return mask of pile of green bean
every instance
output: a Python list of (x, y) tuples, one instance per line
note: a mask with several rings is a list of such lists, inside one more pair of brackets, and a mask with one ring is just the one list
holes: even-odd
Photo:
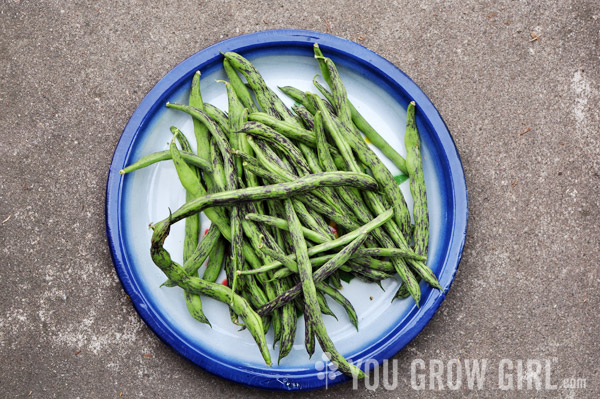
[[(407, 159), (396, 152), (368, 123), (350, 102), (335, 64), (314, 44), (314, 52), (327, 88), (314, 81), (323, 97), (291, 87), (280, 87), (281, 91), (296, 101), (291, 111), (265, 82), (257, 70), (248, 60), (233, 52), (224, 53), (223, 65), (229, 81), (224, 83), (228, 98), (228, 113), (202, 101), (199, 71), (193, 76), (188, 105), (167, 103), (167, 107), (192, 115), (197, 150), (195, 154), (183, 132), (172, 126), (173, 139), (168, 150), (146, 156), (121, 171), (127, 173), (163, 160), (172, 160), (186, 193), (186, 203), (163, 220), (152, 225), (151, 257), (169, 279), (162, 285), (183, 288), (188, 311), (196, 320), (211, 325), (202, 309), (202, 296), (207, 296), (227, 304), (232, 322), (245, 328), (253, 335), (266, 364), (272, 365), (264, 334), (272, 326), (274, 333), (273, 347), (279, 342), (279, 361), (290, 353), (295, 339), (298, 317), (305, 320), (305, 346), (309, 355), (313, 354), (316, 340), (343, 374), (358, 377), (365, 376), (360, 369), (346, 361), (334, 346), (324, 326), (322, 314), (335, 316), (327, 304), (326, 296), (340, 303), (357, 329), (357, 315), (352, 305), (341, 293), (341, 280), (356, 277), (369, 282), (378, 282), (398, 274), (403, 282), (394, 298), (412, 297), (418, 306), (420, 297), (419, 278), (436, 288), (441, 288), (434, 273), (426, 266), (428, 238), (428, 212), (414, 102), (409, 104), (405, 140)], [(404, 198), (396, 180), (367, 144), (362, 133), (410, 178), (410, 188), (414, 201), (413, 224)], [(183, 265), (174, 262), (163, 246), (171, 225), (185, 219)], [(199, 215), (203, 211), (212, 224), (202, 239)], [(227, 283), (218, 284), (216, 279), (224, 268)]]

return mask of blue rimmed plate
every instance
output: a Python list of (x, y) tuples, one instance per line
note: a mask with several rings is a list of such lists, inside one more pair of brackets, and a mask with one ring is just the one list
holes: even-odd
[[(226, 306), (207, 298), (203, 300), (206, 315), (213, 327), (195, 322), (187, 313), (181, 289), (160, 287), (165, 278), (151, 260), (149, 250), (151, 234), (148, 225), (167, 216), (169, 208), (176, 209), (185, 202), (185, 195), (172, 165), (166, 162), (122, 176), (118, 171), (146, 154), (166, 149), (171, 136), (169, 128), (173, 124), (184, 131), (194, 146), (192, 120), (183, 113), (165, 108), (166, 101), (186, 103), (192, 76), (199, 69), (202, 73), (201, 87), (204, 100), (227, 110), (225, 86), (215, 81), (226, 78), (221, 68), (222, 52), (235, 51), (250, 59), (257, 67), (270, 87), (289, 85), (313, 92), (312, 79), (320, 71), (312, 53), (312, 44), (318, 42), (324, 54), (334, 60), (346, 85), (349, 98), (362, 114), (400, 153), (404, 154), (403, 138), (407, 104), (414, 99), (417, 105), (417, 122), (423, 145), (422, 150), (431, 224), (429, 266), (438, 277), (444, 291), (432, 290), (423, 283), (421, 305), (418, 309), (411, 299), (391, 301), (400, 283), (392, 279), (384, 281), (382, 290), (374, 284), (366, 284), (355, 279), (344, 286), (343, 293), (354, 305), (358, 314), (360, 332), (354, 329), (337, 303), (329, 304), (341, 321), (325, 316), (327, 329), (338, 350), (364, 369), (393, 356), (418, 334), (438, 309), (456, 273), (465, 240), (467, 221), (467, 191), (462, 165), (451, 135), (433, 104), (412, 80), (392, 64), (375, 53), (355, 43), (323, 33), (298, 30), (276, 30), (255, 33), (226, 40), (200, 51), (175, 67), (148, 93), (131, 117), (115, 150), (107, 181), (106, 210), (107, 236), (118, 276), (141, 317), (162, 340), (183, 356), (214, 374), (246, 385), (273, 390), (310, 390), (338, 383), (349, 379), (339, 373), (328, 374), (323, 372), (322, 352), (317, 351), (310, 360), (305, 351), (303, 325), (300, 319), (293, 351), (278, 365), (266, 367), (250, 334), (231, 324)], [(165, 246), (179, 263), (182, 257), (183, 223), (174, 224)], [(412, 201), (406, 181), (401, 187), (411, 208)], [(278, 351), (277, 345), (271, 355), (276, 360)], [(273, 341), (272, 331), (267, 334), (268, 343)], [(396, 168), (385, 160), (391, 171), (397, 172)]]

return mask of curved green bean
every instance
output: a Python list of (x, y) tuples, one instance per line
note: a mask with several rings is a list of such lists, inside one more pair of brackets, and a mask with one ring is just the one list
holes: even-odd
[(270, 354), (267, 346), (261, 319), (252, 309), (248, 303), (240, 296), (232, 292), (229, 288), (222, 285), (208, 282), (203, 280), (198, 277), (189, 276), (181, 266), (172, 260), (169, 253), (163, 247), (165, 239), (168, 236), (170, 223), (166, 221), (156, 225), (153, 234), (151, 244), (151, 257), (153, 261), (165, 274), (168, 278), (185, 290), (197, 295), (205, 295), (231, 306), (235, 313), (243, 319), (258, 346), (266, 364), (270, 366), (271, 362)]
[[(124, 174), (146, 167), (158, 162), (172, 159), (169, 149), (164, 151), (156, 152), (143, 157), (134, 163), (120, 170), (119, 173)], [(180, 153), (184, 161), (189, 164), (199, 168), (208, 173), (212, 173), (212, 168), (211, 163), (190, 152), (180, 151)]]

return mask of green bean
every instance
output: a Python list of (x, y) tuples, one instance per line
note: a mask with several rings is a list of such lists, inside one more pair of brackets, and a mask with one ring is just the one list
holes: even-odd
[(346, 138), (363, 164), (369, 168), (381, 187), (395, 211), (395, 220), (404, 237), (409, 237), (412, 231), (410, 220), (410, 215), (404, 198), (400, 189), (391, 173), (372, 150), (371, 150), (363, 139), (353, 134), (353, 132), (338, 121), (335, 122), (340, 124), (338, 126), (346, 131)]
[(426, 260), (426, 257), (416, 254), (410, 250), (397, 248), (365, 248), (358, 251), (361, 257), (399, 257), (407, 259), (411, 259), (423, 261)]
[(323, 55), (318, 44), (314, 42), (313, 47), (314, 57), (318, 62), (323, 78), (327, 84), (331, 87), (333, 84), (330, 74), (329, 68), (328, 68)]
[(295, 162), (297, 166), (299, 166), (304, 174), (310, 174), (311, 171), (302, 154), (298, 148), (287, 138), (275, 130), (261, 123), (253, 121), (245, 122), (239, 132), (246, 133), (262, 139), (274, 144), (275, 145)]
[[(315, 130), (317, 145), (317, 151), (319, 160), (325, 171), (336, 171), (337, 168), (326, 145), (323, 117), (321, 111), (317, 111), (315, 114)], [(364, 223), (371, 218), (371, 216), (362, 202), (358, 200), (361, 196), (359, 194), (355, 193), (350, 189), (346, 187), (340, 187), (337, 191), (342, 202), (357, 216), (358, 220)]]
[[(331, 188), (323, 188), (319, 190), (321, 193), (320, 198), (329, 205), (338, 213), (344, 213), (346, 210), (339, 204), (343, 204), (342, 202), (336, 193), (336, 191)], [(299, 148), (303, 154), (307, 162), (312, 173), (320, 173), (324, 171), (319, 162), (317, 154), (313, 150), (303, 143), (299, 143)], [(327, 233), (329, 230), (327, 227)]]
[(230, 136), (229, 119), (227, 115), (221, 110), (215, 106), (209, 103), (205, 103), (203, 109), (209, 117), (210, 116), (217, 124), (217, 125), (223, 132), (228, 137)]
[[(345, 137), (349, 139), (350, 143), (360, 160), (371, 169), (374, 177), (378, 180), (395, 211), (395, 220), (405, 237), (409, 236), (411, 230), (410, 225), (410, 215), (403, 196), (399, 188), (390, 172), (370, 149), (360, 135), (355, 131), (355, 127), (351, 120), (350, 110), (348, 104), (346, 91), (333, 62), (329, 59), (324, 59), (329, 74), (326, 80), (332, 89), (334, 104), (338, 112), (339, 122), (341, 126), (346, 128), (348, 133)], [(353, 164), (350, 164), (350, 170), (356, 170)], [(316, 101), (320, 101), (320, 97), (312, 96)], [(321, 112), (326, 113), (321, 105), (320, 108)], [(325, 114), (324, 116), (327, 124), (328, 119)], [(347, 161), (346, 155), (342, 154)], [(319, 56), (316, 56), (320, 62)]]
[(372, 281), (377, 281), (387, 279), (393, 277), (390, 273), (370, 268), (362, 266), (358, 259), (356, 260), (352, 260), (348, 262), (348, 266), (350, 266), (352, 272), (357, 273), (367, 278)]
[[(339, 130), (340, 126), (335, 124), (331, 115), (325, 110), (322, 102), (319, 98), (315, 96), (315, 100), (320, 111), (324, 115), (324, 119), (336, 141), (342, 146), (341, 150), (352, 169), (359, 167), (356, 164), (351, 162), (353, 158), (351, 151), (347, 148)], [(414, 277), (403, 259), (393, 259), (392, 262), (405, 284), (412, 289), (411, 293), (417, 304), (419, 303), (420, 291)], [(340, 188), (339, 193), (350, 209), (354, 211), (359, 219), (363, 222), (369, 218), (368, 212), (360, 201), (358, 201), (350, 190)], [(385, 178), (385, 172), (390, 173), (377, 158), (371, 164), (374, 175), (381, 183), (382, 179), (387, 185), (390, 180)], [(403, 249), (408, 249), (408, 247), (403, 239), (402, 233), (397, 231), (394, 223), (388, 223), (386, 227), (396, 242), (396, 245), (401, 245)], [(375, 214), (384, 210), (378, 197), (373, 193), (365, 193), (367, 202), (373, 207)], [(383, 246), (391, 248), (395, 246), (394, 241), (380, 231), (375, 231), (374, 236)], [(427, 281), (431, 281), (434, 286), (439, 285), (433, 273), (429, 273), (427, 268), (419, 267), (423, 264), (417, 264), (418, 268), (416, 271), (421, 275), (426, 276)], [(400, 207), (402, 212), (407, 209), (405, 204)], [(397, 206), (395, 207), (395, 217), (399, 211)], [(317, 139), (323, 141), (325, 137), (321, 137)], [(330, 163), (325, 159), (326, 163), (331, 167)], [(317, 130), (317, 134), (321, 133)]]
[[(280, 349), (278, 362), (289, 354), (293, 346), (295, 335), (297, 319), (293, 305), (288, 304), (272, 315), (272, 321), (274, 332), (274, 339), (273, 346), (280, 339)], [(257, 251), (264, 254), (265, 261), (271, 261), (271, 257), (275, 257), (284, 256), (284, 252), (273, 237), (264, 227), (247, 222), (243, 226), (247, 224), (255, 228), (256, 231), (252, 234), (252, 242), (257, 241), (255, 236), (259, 235), (263, 239), (262, 246), (257, 242), (255, 244)], [(289, 289), (286, 278), (271, 282), (267, 282), (263, 285), (267, 288), (267, 295), (270, 300)], [(253, 203), (246, 204), (248, 211), (255, 213), (256, 209)], [(274, 292), (271, 286), (272, 283), (274, 287)]]
[[(172, 159), (169, 149), (164, 151), (156, 152), (143, 157), (134, 163), (120, 170), (119, 174), (125, 174), (151, 165), (158, 162)], [(190, 152), (180, 151), (181, 156), (185, 162), (201, 169), (208, 173), (212, 173), (212, 165), (207, 161)]]
[[(364, 264), (364, 267), (386, 272), (390, 273), (396, 271), (390, 261), (383, 261), (373, 258), (367, 256), (364, 252), (372, 248), (362, 248), (357, 250), (351, 258), (354, 262), (360, 262)], [(328, 254), (317, 257), (311, 258), (311, 263), (314, 269), (324, 264), (334, 256), (334, 254)], [(273, 278), (277, 278), (277, 273), (273, 273)], [(342, 270), (349, 271), (349, 268), (341, 268)]]
[[(295, 308), (293, 304), (289, 303), (280, 309), (281, 319), (280, 350), (279, 352), (278, 363), (291, 352), (295, 338), (297, 326), (297, 317)], [(277, 288), (277, 294), (279, 295), (286, 291), (290, 288), (285, 279), (275, 283)]]
[(358, 332), (358, 320), (356, 312), (352, 304), (337, 290), (330, 286), (324, 282), (320, 282), (316, 285), (318, 290), (329, 296), (341, 305), (345, 310), (351, 322), (355, 327)]
[(317, 111), (314, 116), (314, 130), (316, 138), (316, 143), (318, 158), (321, 165), (325, 171), (334, 171), (337, 169), (329, 151), (327, 147), (327, 143), (324, 130), (323, 121), (323, 116), (321, 111)]
[(260, 249), (269, 257), (273, 259), (282, 263), (286, 267), (292, 271), (292, 272), (297, 273), (298, 271), (297, 263), (291, 257), (287, 257), (283, 254), (273, 250), (267, 247), (264, 247)]
[(327, 82), (330, 86), (333, 97), (333, 105), (338, 117), (346, 126), (350, 126), (352, 123), (350, 109), (348, 103), (347, 93), (336, 66), (330, 58), (324, 58), (324, 61), (329, 73), (329, 79)]
[[(307, 322), (305, 317), (305, 348), (310, 358), (314, 354), (315, 348), (315, 338), (314, 327), (312, 323)], [(303, 306), (303, 312), (306, 316), (306, 308), (307, 306), (306, 302), (302, 302)]]
[(397, 291), (392, 300), (392, 301), (396, 299), (404, 299), (409, 297), (410, 295), (407, 288), (405, 284), (402, 284)]
[(279, 86), (277, 87), (289, 97), (298, 103), (307, 108), (308, 111), (313, 115), (316, 110), (314, 104), (310, 101), (308, 99), (305, 92), (291, 86)]
[(256, 201), (267, 199), (285, 198), (301, 194), (322, 186), (339, 186), (346, 185), (368, 190), (376, 189), (377, 185), (374, 179), (367, 175), (358, 173), (348, 172), (325, 172), (325, 173), (309, 175), (299, 178), (292, 182), (282, 183), (259, 187), (252, 187), (207, 195), (203, 197), (189, 202), (183, 205), (173, 213), (171, 222), (174, 223), (192, 214), (202, 212), (204, 209), (215, 206), (234, 206), (239, 203), (243, 202)]
[[(330, 276), (333, 272), (346, 263), (350, 259), (352, 255), (365, 241), (369, 231), (365, 230), (361, 230), (360, 232), (357, 232), (357, 237), (326, 263), (313, 273), (313, 279), (315, 282), (319, 282)], [(301, 285), (296, 285), (284, 294), (279, 296), (264, 306), (258, 309), (257, 312), (261, 315), (266, 315), (283, 305), (285, 303), (297, 296), (302, 290)]]
[[(228, 284), (231, 284), (232, 290), (236, 292), (237, 276), (237, 271), (242, 269), (244, 262), (244, 258), (242, 249), (243, 243), (242, 208), (237, 206), (232, 209), (230, 218), (231, 234), (231, 272), (233, 281), (228, 279)], [(223, 158), (224, 170), (226, 176), (225, 183), (226, 189), (231, 190), (237, 188), (236, 177), (241, 177), (243, 172), (239, 161), (234, 169), (235, 163), (231, 156), (231, 148), (228, 140), (220, 130), (213, 127), (213, 129), (208, 128), (213, 136), (212, 143), (218, 146)], [(236, 130), (240, 128), (243, 123), (244, 115), (244, 109), (236, 94), (231, 86), (228, 82), (220, 81), (225, 84), (228, 97), (229, 113), (229, 121), (231, 130)], [(231, 145), (234, 148), (239, 148), (239, 144), (238, 135), (230, 136)], [(203, 120), (207, 119), (207, 116), (200, 113), (194, 116), (193, 109), (190, 113), (196, 118)]]
[[(323, 118), (324, 125), (327, 126), (329, 131), (339, 148), (342, 155), (351, 169), (357, 172), (361, 170), (354, 158), (352, 151), (346, 142), (346, 138), (342, 136), (338, 127), (333, 120), (333, 116), (326, 110), (321, 99), (316, 96), (313, 96)], [(349, 190), (339, 190), (340, 195), (348, 207), (353, 210), (359, 219), (364, 222), (370, 218), (370, 217), (363, 204), (355, 199), (353, 193)], [(380, 203), (375, 193), (367, 193), (367, 202), (374, 204)], [(385, 175), (377, 169), (373, 169), (374, 176), (380, 181), (385, 180)], [(327, 166), (331, 168), (332, 166), (324, 156)], [(394, 206), (395, 216), (398, 212), (398, 206)], [(324, 138), (322, 136), (319, 141), (323, 142)], [(380, 240), (378, 233), (375, 237)], [(379, 208), (375, 213), (383, 210)], [(405, 203), (403, 209), (407, 210)], [(320, 153), (325, 154), (324, 149)], [(388, 246), (391, 244), (387, 243), (384, 245)], [(383, 165), (381, 166), (387, 171)]]
[(209, 153), (212, 160), (212, 167), (213, 171), (212, 176), (212, 190), (210, 190), (211, 193), (225, 191), (226, 189), (226, 177), (223, 164), (223, 161), (216, 143), (212, 138), (209, 141)]
[[(263, 167), (275, 174), (281, 176), (293, 176), (295, 177), (293, 169), (291, 169), (285, 164), (281, 160), (274, 151), (270, 148), (266, 142), (260, 139), (255, 139), (251, 136), (247, 136), (247, 141), (249, 145), (253, 150), (257, 159), (258, 159)], [(289, 178), (286, 180), (294, 180)]]
[(323, 118), (324, 125), (328, 130), (342, 156), (351, 169), (349, 170), (357, 171), (361, 169), (355, 159), (346, 137), (342, 135), (338, 127), (334, 122), (333, 117), (325, 108), (323, 101), (318, 96), (312, 95)]
[(292, 110), (301, 118), (305, 127), (309, 130), (313, 130), (314, 128), (314, 119), (313, 114), (309, 112), (309, 111), (305, 106), (297, 104), (296, 104), (292, 106)]
[[(237, 179), (233, 159), (231, 155), (231, 148), (225, 135), (214, 120), (203, 111), (198, 109), (183, 105), (166, 103), (168, 107), (184, 111), (205, 124), (212, 136), (213, 140), (217, 145), (223, 158), (224, 168), (226, 179), (226, 188), (231, 192), (237, 188)], [(231, 250), (233, 262), (232, 264), (234, 272), (233, 289), (235, 286), (237, 275), (236, 271), (241, 270), (244, 260), (244, 255), (242, 247), (243, 240), (240, 210), (237, 206), (234, 206), (231, 215)]]
[[(253, 158), (254, 152), (248, 143), (246, 135), (239, 135), (239, 141), (241, 153), (247, 154), (249, 157)], [(248, 187), (255, 187), (260, 185), (257, 176), (249, 170), (243, 168), (246, 181)], [(256, 203), (255, 205), (259, 212), (260, 213), (264, 213), (263, 205), (260, 203)], [(242, 162), (242, 168), (243, 166), (243, 160)]]
[[(260, 286), (255, 278), (246, 278), (252, 276), (244, 276), (243, 278), (246, 289), (250, 295), (251, 301), (255, 308), (257, 308), (269, 302), (269, 298), (261, 286)], [(232, 279), (240, 278), (238, 274), (237, 278), (235, 275), (231, 277)], [(229, 284), (230, 277), (228, 275), (227, 279)], [(230, 257), (230, 262), (232, 262), (234, 258)], [(233, 266), (231, 269), (233, 270)], [(267, 331), (267, 329), (264, 330)]]
[(241, 79), (237, 73), (233, 68), (228, 60), (224, 58), (223, 62), (223, 66), (227, 76), (238, 97), (242, 103), (244, 107), (248, 109), (253, 112), (256, 110), (256, 105), (255, 105), (250, 92), (244, 84)]
[(328, 352), (331, 359), (338, 367), (338, 369), (347, 375), (358, 377), (364, 377), (364, 373), (360, 369), (355, 366), (350, 364), (336, 349), (333, 343), (327, 334), (326, 330), (319, 312), (317, 310), (319, 306), (314, 283), (306, 245), (300, 228), (300, 224), (292, 205), (291, 200), (286, 199), (285, 204), (288, 221), (290, 228), (290, 235), (295, 249), (301, 283), (302, 291), (305, 303), (305, 319), (308, 325), (312, 325), (316, 337), (324, 351)]
[[(283, 219), (271, 216), (252, 213), (245, 214), (246, 219), (254, 221), (258, 223), (263, 223), (284, 230), (289, 231), (289, 227), (287, 221)], [(323, 243), (331, 240), (317, 232), (302, 226), (302, 231), (305, 238), (310, 240), (316, 243)]]
[[(366, 148), (366, 150), (362, 152), (370, 161), (369, 165), (375, 177), (388, 193), (392, 192), (399, 189), (397, 185), (392, 182), (392, 177), (385, 178), (385, 174), (389, 172), (377, 157), (370, 149)], [(408, 289), (413, 289), (412, 295), (416, 303), (419, 304), (420, 293), (417, 283), (409, 269), (407, 268), (404, 260), (400, 259), (392, 259), (393, 263)], [(435, 288), (442, 289), (434, 273), (424, 264), (420, 261), (413, 259), (407, 259), (407, 261), (413, 269), (429, 284)], [(403, 249), (409, 249), (402, 229), (398, 227), (395, 223), (387, 223), (385, 227), (396, 245)], [(385, 209), (378, 198), (370, 193), (364, 193), (368, 198), (367, 202), (372, 206), (375, 213), (380, 212)], [(401, 193), (399, 198), (402, 198), (401, 213), (406, 207), (406, 212), (408, 212), (407, 208)], [(396, 221), (398, 223), (398, 207), (394, 206)], [(386, 247), (394, 244), (392, 243), (385, 243)], [(361, 140), (360, 145), (366, 145)], [(345, 137), (353, 137), (350, 134)]]
[[(170, 146), (170, 150), (173, 161), (180, 181), (186, 190), (186, 199), (191, 200), (196, 198), (201, 192), (197, 187), (201, 185), (195, 172), (185, 163), (180, 155), (175, 143), (176, 138), (180, 132), (176, 130), (175, 136), (172, 140)], [(193, 216), (195, 217), (186, 219), (184, 246), (184, 261), (188, 260), (194, 249), (198, 244), (199, 219), (197, 214)], [(185, 296), (186, 306), (195, 320), (211, 325), (203, 312), (202, 307), (201, 298), (195, 295), (189, 294)]]
[[(185, 261), (183, 266), (187, 274), (191, 275), (195, 275), (206, 259), (217, 244), (221, 235), (217, 227), (213, 225), (209, 229), (206, 235), (201, 240), (192, 254)], [(170, 281), (166, 281), (162, 286), (175, 287), (174, 283)]]
[(199, 295), (193, 294), (189, 291), (184, 291), (184, 297), (187, 309), (191, 316), (196, 320), (203, 323), (207, 324), (212, 327), (211, 323), (206, 317), (203, 312), (201, 299)]
[[(225, 84), (228, 97), (229, 121), (229, 127), (231, 132), (236, 132), (241, 128), (247, 118), (247, 111), (243, 106), (232, 86), (229, 82), (223, 81), (217, 81)], [(232, 148), (237, 149), (241, 149), (240, 143), (243, 138), (238, 134), (228, 136)], [(238, 158), (235, 162), (237, 174), (240, 179), (243, 175), (243, 173), (241, 162)], [(244, 136), (243, 132), (241, 136)]]
[(151, 257), (153, 261), (165, 274), (168, 278), (185, 290), (197, 295), (205, 295), (231, 306), (235, 313), (243, 319), (248, 329), (254, 338), (267, 365), (271, 366), (271, 360), (269, 351), (266, 342), (260, 317), (255, 313), (247, 302), (242, 298), (234, 293), (228, 288), (220, 284), (211, 283), (203, 280), (197, 277), (189, 276), (182, 267), (172, 260), (169, 253), (163, 247), (165, 240), (169, 233), (169, 227), (171, 223), (167, 220), (156, 225), (153, 234), (151, 244)]
[(284, 179), (268, 170), (262, 167), (259, 163), (255, 163), (252, 161), (244, 160), (242, 164), (245, 170), (249, 171), (254, 175), (261, 178), (268, 183), (281, 183), (289, 181), (289, 180)]
[(330, 308), (325, 298), (321, 292), (320, 293), (318, 289), (316, 291), (318, 305), (319, 305), (320, 312), (325, 315), (331, 316), (337, 320), (335, 321), (339, 320), (335, 314)]
[[(311, 336), (306, 338), (307, 352), (314, 352), (314, 337), (317, 333), (319, 321), (323, 322), (320, 317), (320, 307), (317, 296), (308, 259), (307, 247), (302, 235), (299, 221), (292, 204), (291, 200), (285, 199), (284, 203), (287, 220), (290, 227), (290, 236), (292, 245), (294, 249), (297, 261), (298, 270), (300, 274), (300, 284), (304, 297), (304, 313), (305, 327)], [(307, 347), (310, 345), (310, 341), (312, 341), (312, 348)]]
[[(396, 248), (359, 248), (351, 257), (353, 262), (362, 266), (362, 268), (372, 269), (388, 273), (391, 273), (395, 271), (394, 265), (387, 261), (382, 261), (371, 257), (398, 257), (408, 259), (417, 258), (417, 260), (424, 258), (409, 251)], [(332, 258), (335, 254), (327, 254), (316, 257), (312, 257), (310, 260), (314, 270), (324, 264)], [(289, 276), (290, 274), (289, 270), (281, 268), (273, 274), (272, 280), (275, 280)], [(351, 271), (345, 267), (344, 270)]]
[(319, 164), (314, 150), (305, 144), (299, 143), (298, 147), (302, 153), (310, 169), (311, 173), (319, 173), (324, 171)]
[[(402, 173), (408, 174), (406, 163), (406, 160), (374, 129), (349, 100), (348, 101), (348, 106), (350, 110), (352, 122), (353, 122), (355, 127), (364, 133), (371, 143), (377, 147), (390, 161), (395, 164)], [(331, 101), (333, 95), (317, 82), (313, 81), (318, 90), (329, 100)]]
[[(265, 234), (259, 230), (257, 226), (250, 222), (244, 219), (241, 219), (241, 222), (244, 233), (249, 240), (250, 240), (251, 246), (254, 249), (255, 253), (262, 257), (264, 256), (261, 251), (263, 246), (262, 241), (266, 240)], [(266, 276), (263, 275), (258, 278), (260, 282), (265, 288), (268, 297), (271, 298), (275, 295), (272, 286), (268, 282)], [(253, 268), (258, 265), (253, 264)]]
[(232, 238), (231, 243), (231, 251), (232, 265), (234, 276), (233, 274), (232, 290), (235, 292), (237, 276), (237, 271), (242, 269), (244, 262), (244, 257), (242, 249), (243, 243), (242, 208), (238, 206), (232, 208), (231, 219), (231, 234)]
[(420, 148), (421, 147), (419, 133), (417, 129), (415, 114), (415, 105), (414, 101), (409, 104), (407, 111), (407, 120), (405, 138), (405, 143), (407, 151), (406, 163), (410, 180), (410, 187), (414, 202), (413, 209), (413, 214), (415, 225), (413, 236), (415, 253), (426, 256), (428, 247), (429, 235), (429, 229), (428, 212), (426, 192)]
[(407, 174), (406, 160), (381, 136), (379, 134), (358, 111), (351, 102), (348, 102), (351, 112), (352, 120), (355, 126), (361, 131), (362, 131), (372, 144), (376, 146), (391, 162), (397, 166), (399, 170), (405, 174)]
[[(222, 239), (218, 239), (215, 245), (209, 255), (207, 266), (202, 276), (203, 279), (210, 282), (215, 282), (219, 275), (222, 268), (223, 262), (225, 255), (225, 245)], [(213, 224), (209, 230), (214, 228), (218, 230)]]
[[(289, 242), (283, 230), (273, 226), (268, 227), (269, 225), (260, 222), (256, 222), (257, 224), (266, 226), (266, 228), (270, 229), (278, 245), (283, 251), (284, 253), (289, 252), (287, 249), (287, 245)], [(280, 216), (286, 214), (282, 210), (282, 203), (278, 200), (269, 200), (265, 201), (266, 205), (266, 209), (265, 216), (272, 217), (281, 220)]]
[[(290, 139), (295, 140), (312, 148), (316, 148), (316, 136), (314, 132), (303, 128), (303, 127), (279, 120), (264, 113), (253, 113), (248, 115), (248, 119), (258, 122), (270, 127)], [(336, 164), (336, 165), (341, 164), (345, 167), (345, 163), (338, 150), (333, 146), (327, 143), (327, 146)]]
[[(183, 258), (184, 264), (194, 252), (198, 244), (199, 235), (201, 230), (199, 215), (194, 215), (194, 216), (186, 218), (185, 223), (184, 235)], [(173, 126), (170, 129), (174, 136), (173, 138), (178, 140), (183, 150), (190, 152), (192, 151), (191, 146), (184, 134), (177, 128)], [(190, 169), (197, 177), (200, 182), (201, 174), (197, 168), (191, 167)], [(173, 151), (179, 152), (173, 141), (170, 146), (172, 157), (175, 161), (175, 156), (173, 156)], [(190, 191), (186, 190), (186, 201), (193, 200), (194, 196)], [(178, 159), (176, 160), (180, 163), (184, 163), (178, 153), (177, 155)]]
[[(208, 208), (204, 212), (218, 228), (221, 234), (230, 242), (232, 242), (232, 233), (230, 221), (229, 221), (215, 209)], [(207, 194), (205, 190), (197, 179), (195, 180), (190, 178), (186, 180), (187, 189), (191, 190), (198, 198)], [(254, 268), (261, 264), (248, 244), (244, 242), (242, 245), (242, 250), (244, 257)], [(219, 159), (219, 151), (216, 151), (214, 159)]]
[(235, 189), (237, 179), (235, 178), (233, 161), (231, 155), (231, 148), (228, 141), (223, 132), (212, 118), (202, 110), (191, 107), (186, 105), (167, 103), (167, 107), (183, 111), (189, 114), (193, 117), (203, 122), (208, 129), (219, 148), (223, 158), (227, 189), (230, 190)]
[(313, 133), (309, 130), (307, 130), (295, 124), (280, 120), (265, 113), (258, 112), (256, 113), (251, 113), (247, 116), (249, 120), (263, 124), (272, 128), (289, 138), (313, 147), (315, 146), (315, 138)]
[[(309, 256), (313, 256), (317, 254), (331, 250), (347, 244), (351, 242), (365, 232), (369, 232), (377, 228), (387, 222), (393, 214), (393, 210), (389, 209), (388, 211), (382, 213), (376, 218), (355, 230), (348, 233), (334, 240), (323, 243), (312, 247), (308, 249)], [(275, 269), (283, 265), (279, 262), (274, 262), (255, 269), (242, 272), (239, 274), (253, 274), (260, 273)]]
[[(195, 119), (193, 119), (194, 132), (196, 140), (198, 157), (208, 161), (209, 159), (208, 147), (209, 133), (207, 127), (201, 122)], [(189, 98), (189, 105), (194, 108), (203, 109), (204, 107), (204, 103), (201, 95), (200, 84), (201, 73), (198, 71), (193, 75)]]
[[(232, 241), (230, 221), (217, 209), (209, 208), (204, 210), (206, 215), (217, 227), (224, 238), (230, 242)], [(245, 260), (253, 267), (258, 267), (261, 263), (248, 244), (244, 242), (242, 248)], [(206, 191), (197, 179), (190, 179), (192, 178), (186, 180), (188, 185), (187, 189), (192, 190), (199, 196), (206, 196)]]
[(264, 80), (255, 67), (246, 59), (240, 55), (232, 52), (228, 52), (223, 55), (229, 60), (232, 66), (243, 75), (254, 92), (261, 108), (266, 112), (273, 116), (278, 116), (285, 120), (294, 123), (295, 117), (291, 112), (272, 90), (268, 88)]
[(341, 279), (339, 277), (338, 270), (330, 275), (328, 279), (329, 283), (335, 287), (337, 289), (342, 289)]

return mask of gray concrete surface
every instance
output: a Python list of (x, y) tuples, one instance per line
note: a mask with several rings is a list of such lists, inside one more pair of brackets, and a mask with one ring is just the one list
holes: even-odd
[[(112, 153), (129, 116), (152, 86), (179, 62), (208, 45), (230, 36), (273, 28), (301, 28), (328, 32), (363, 44), (400, 66), (430, 96), (451, 130), (463, 160), (470, 194), (469, 230), (463, 261), (448, 297), (427, 328), (399, 354), (398, 389), (370, 391), (347, 384), (294, 397), (512, 397), (599, 398), (599, 302), (600, 216), (599, 82), (600, 8), (596, 1), (473, 2), (343, 1), (232, 1), (172, 2), (169, 6), (152, 1), (3, 1), (0, 5), (0, 93), (2, 137), (0, 147), (0, 397), (69, 398), (152, 397), (262, 397), (264, 393), (224, 381), (190, 364), (161, 343), (139, 318), (117, 280), (106, 242), (104, 222), (104, 189)], [(409, 366), (414, 359), (449, 361), (453, 359), (489, 359), (488, 374), (482, 390), (412, 390)], [(551, 359), (552, 384), (567, 378), (585, 378), (586, 388), (573, 389), (500, 391), (498, 387), (499, 360)]]

